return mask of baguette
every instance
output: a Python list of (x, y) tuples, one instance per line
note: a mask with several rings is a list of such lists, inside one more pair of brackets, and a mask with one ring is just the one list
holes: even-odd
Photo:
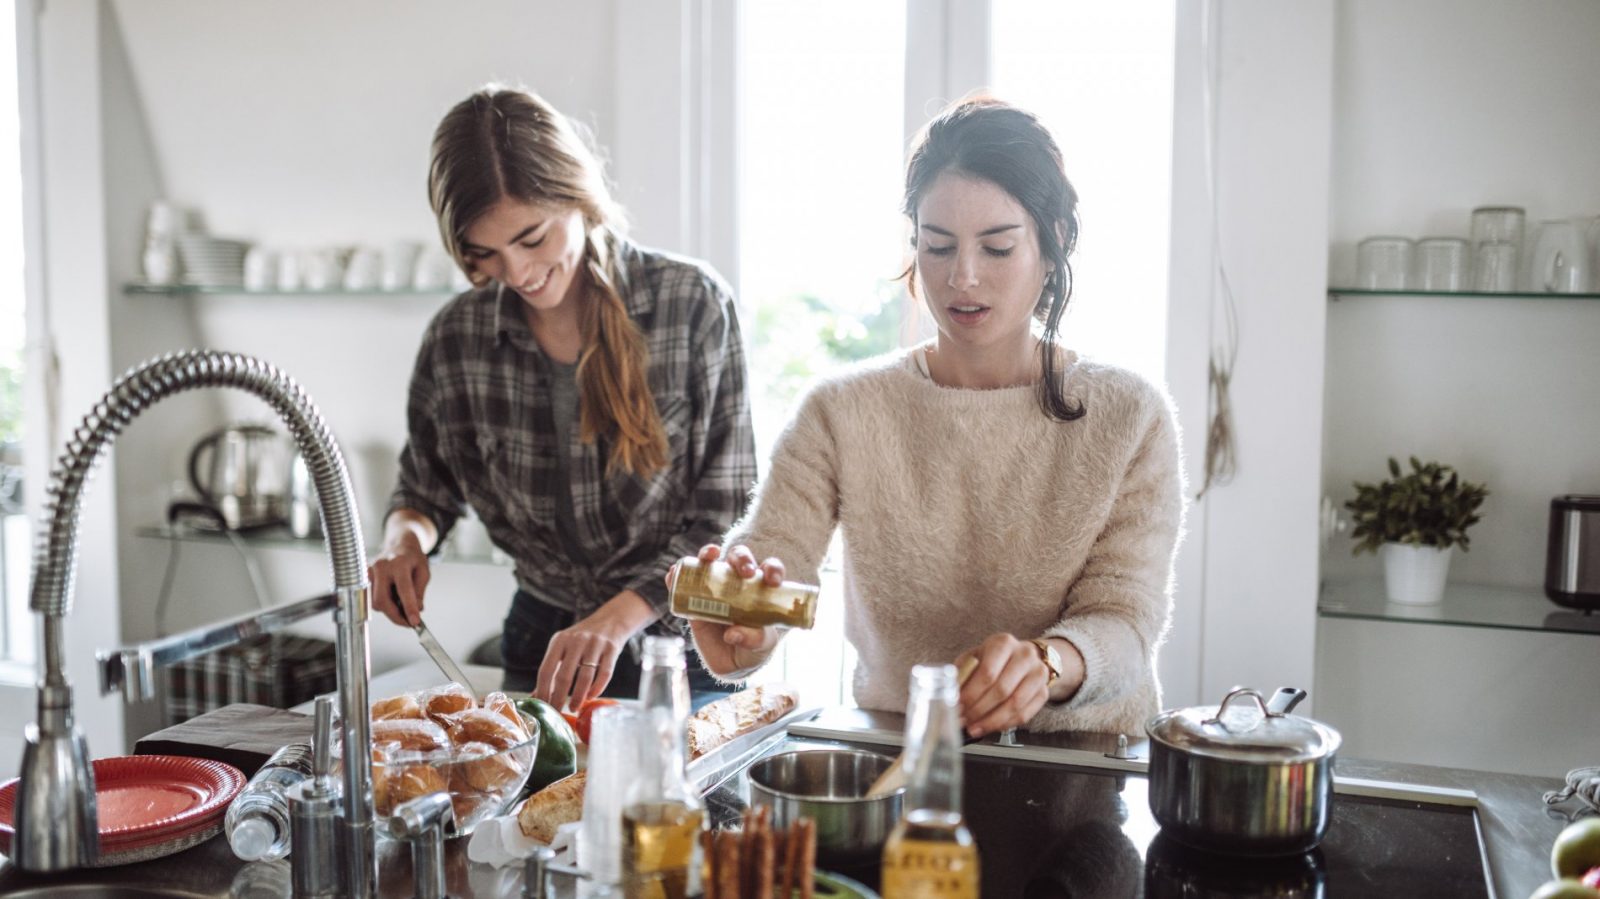
[(580, 771), (555, 782), (532, 795), (518, 812), (518, 824), (525, 836), (548, 845), (555, 837), (557, 828), (562, 824), (578, 821), (582, 816), (586, 771)]
[(777, 720), (798, 706), (798, 693), (787, 686), (774, 684), (759, 686), (736, 693), (708, 704), (688, 720), (687, 745), (690, 759), (697, 758), (737, 737)]

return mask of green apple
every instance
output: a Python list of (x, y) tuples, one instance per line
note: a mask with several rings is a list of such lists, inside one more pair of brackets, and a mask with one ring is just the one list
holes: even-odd
[(1553, 845), (1551, 857), (1552, 872), (1556, 878), (1581, 878), (1589, 869), (1600, 866), (1600, 817), (1588, 816), (1570, 824), (1560, 833)]

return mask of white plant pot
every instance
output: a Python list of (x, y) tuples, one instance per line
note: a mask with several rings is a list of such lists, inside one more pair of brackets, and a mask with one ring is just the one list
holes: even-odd
[(1453, 549), (1392, 543), (1386, 543), (1380, 549), (1384, 569), (1386, 594), (1389, 602), (1416, 605), (1438, 604), (1442, 599)]

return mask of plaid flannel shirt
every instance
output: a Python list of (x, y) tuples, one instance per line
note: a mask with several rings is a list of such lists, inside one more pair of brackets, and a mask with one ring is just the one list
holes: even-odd
[[(668, 466), (646, 480), (627, 473), (605, 474), (610, 441), (580, 442), (578, 421), (571, 422), (569, 496), (555, 495), (561, 482), (549, 390), (551, 364), (528, 329), (517, 294), (494, 285), (459, 295), (437, 314), (426, 331), (411, 380), (408, 403), (409, 439), (401, 454), (399, 483), (388, 509), (413, 508), (433, 520), (442, 539), (469, 505), (486, 526), (495, 544), (514, 559), (518, 586), (545, 599), (569, 598), (567, 606), (581, 619), (624, 589), (633, 589), (664, 614), (668, 602), (662, 575), (675, 560), (719, 539), (742, 514), (757, 474), (742, 344), (731, 290), (708, 266), (613, 239), (619, 292), (648, 345), (648, 378), (670, 445)], [(556, 505), (571, 502), (578, 533), (556, 534)]]

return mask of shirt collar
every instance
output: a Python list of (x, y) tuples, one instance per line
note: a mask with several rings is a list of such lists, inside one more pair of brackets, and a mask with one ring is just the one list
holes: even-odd
[(493, 299), (497, 342), (508, 342), (519, 349), (526, 351), (537, 351), (542, 355), (529, 329), (522, 310), (522, 300), (515, 292), (496, 282), (490, 289), (494, 292)]

